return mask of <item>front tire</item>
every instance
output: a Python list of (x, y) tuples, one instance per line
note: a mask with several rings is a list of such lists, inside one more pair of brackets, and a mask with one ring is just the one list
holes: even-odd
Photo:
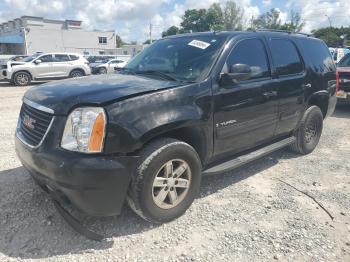
[(290, 146), (291, 150), (297, 153), (303, 154), (303, 155), (311, 153), (316, 147), (320, 139), (322, 133), (323, 125), (323, 115), (321, 109), (317, 106), (310, 106), (306, 111), (302, 119), (299, 127), (296, 132), (295, 137), (296, 135), (296, 141)]
[(103, 67), (99, 69), (99, 74), (107, 74), (107, 69)]
[(141, 160), (131, 184), (127, 199), (130, 207), (139, 215), (146, 220), (153, 223), (163, 223), (171, 221), (182, 215), (190, 206), (199, 192), (201, 181), (201, 162), (196, 151), (189, 145), (176, 139), (165, 138), (156, 141), (148, 145), (141, 152)]
[(30, 84), (31, 80), (31, 75), (29, 73), (25, 72), (18, 72), (14, 74), (13, 80), (14, 84), (18, 86), (26, 86)]

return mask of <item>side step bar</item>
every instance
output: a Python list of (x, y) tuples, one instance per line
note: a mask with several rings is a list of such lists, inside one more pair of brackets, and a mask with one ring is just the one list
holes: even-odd
[(285, 139), (252, 152), (245, 155), (240, 156), (236, 158), (223, 163), (205, 170), (203, 171), (203, 175), (213, 175), (221, 173), (230, 171), (250, 162), (257, 159), (269, 154), (280, 149), (289, 145), (295, 142), (296, 138), (294, 136)]

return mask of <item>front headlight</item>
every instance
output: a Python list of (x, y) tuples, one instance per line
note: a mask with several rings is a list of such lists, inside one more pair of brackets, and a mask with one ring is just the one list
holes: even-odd
[(72, 151), (76, 151), (86, 153), (95, 153), (102, 152), (105, 133), (106, 121), (106, 117), (105, 112), (103, 108), (95, 107), (83, 107), (76, 109), (68, 116), (65, 127), (61, 143), (61, 147), (68, 150)]

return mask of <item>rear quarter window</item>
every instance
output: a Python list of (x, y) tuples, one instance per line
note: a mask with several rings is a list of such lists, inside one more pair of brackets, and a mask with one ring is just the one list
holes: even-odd
[(331, 71), (335, 71), (335, 65), (329, 50), (325, 44), (321, 41), (316, 39), (308, 38), (304, 38), (306, 39), (300, 39), (299, 42), (304, 51), (304, 55), (306, 56), (309, 61), (310, 65), (313, 69), (313, 71), (317, 72), (318, 73), (322, 73)]
[(73, 61), (80, 59), (79, 58), (79, 56), (74, 55), (70, 55), (70, 59)]

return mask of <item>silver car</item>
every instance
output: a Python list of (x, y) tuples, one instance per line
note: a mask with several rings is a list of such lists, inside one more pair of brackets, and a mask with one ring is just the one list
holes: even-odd
[(24, 86), (29, 84), (33, 80), (40, 80), (59, 79), (71, 77), (79, 77), (92, 74), (89, 66), (89, 62), (80, 54), (66, 53), (38, 53), (19, 61), (9, 61), (6, 66), (6, 70), (2, 72), (9, 81), (15, 85)]
[(102, 61), (102, 63), (94, 63), (90, 64), (91, 69), (93, 74), (101, 74), (114, 73), (116, 69), (119, 69), (124, 67), (127, 63), (128, 62), (118, 59), (110, 59), (112, 60)]

